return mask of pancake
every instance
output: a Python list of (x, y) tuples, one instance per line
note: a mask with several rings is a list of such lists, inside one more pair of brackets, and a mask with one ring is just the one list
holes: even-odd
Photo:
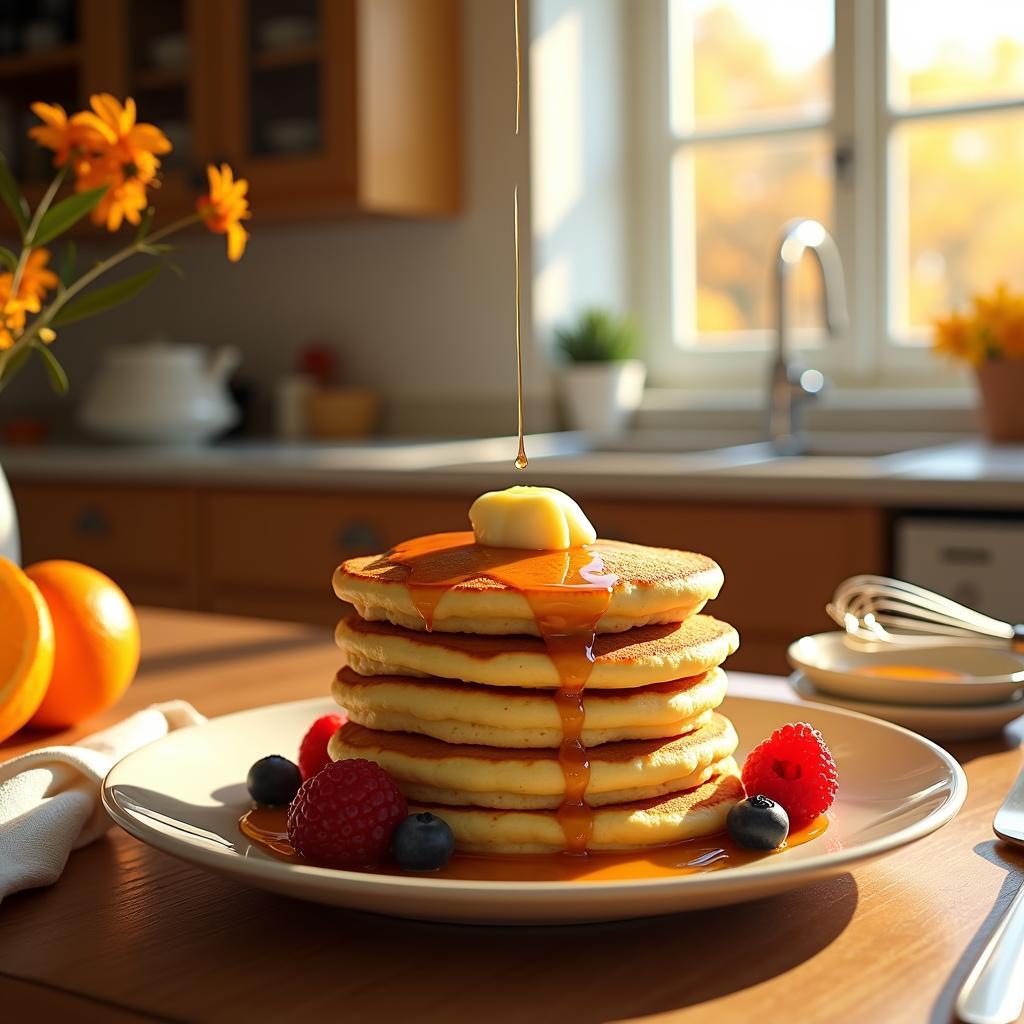
[[(650, 800), (595, 808), (589, 850), (626, 850), (665, 845), (723, 832), (728, 812), (744, 795), (735, 762), (730, 760), (721, 773), (695, 789)], [(454, 831), (457, 850), (469, 853), (551, 853), (564, 851), (565, 837), (556, 812), (497, 810), (478, 807), (453, 807), (435, 803), (414, 801), (410, 805), (410, 812), (428, 811), (444, 819)]]
[[(603, 563), (603, 571), (619, 577), (608, 607), (598, 623), (598, 632), (619, 632), (643, 624), (681, 621), (700, 611), (707, 601), (716, 597), (723, 583), (723, 572), (713, 560), (700, 554), (599, 539), (586, 547), (586, 555), (597, 554)], [(433, 612), (432, 629), (442, 632), (505, 635), (539, 634), (532, 609), (522, 591), (480, 574), (443, 591)], [(333, 582), (337, 597), (353, 605), (364, 620), (389, 622), (418, 631), (427, 627), (406, 586), (409, 569), (393, 552), (347, 560), (335, 571)], [(435, 579), (460, 578), (479, 562), (484, 568), (489, 557), (492, 565), (507, 573), (519, 562), (533, 558), (565, 558), (568, 566), (572, 552), (535, 552), (481, 548), (472, 543), (472, 534), (440, 535), (468, 539), (463, 545), (433, 554), (429, 567)], [(577, 558), (582, 549), (573, 549)]]
[[(402, 676), (363, 676), (346, 667), (337, 674), (331, 693), (353, 721), (370, 729), (421, 734), (449, 743), (521, 748), (557, 748), (563, 740), (562, 720), (552, 694), (509, 687), (484, 687), (445, 679)], [(708, 722), (711, 712), (725, 698), (727, 682), (724, 670), (714, 669), (704, 675), (622, 691), (600, 690), (587, 693), (582, 741), (587, 747), (620, 740), (667, 738), (685, 734)]]
[[(557, 689), (561, 683), (558, 671), (540, 637), (525, 635), (495, 637), (466, 634), (427, 634), (379, 621), (367, 621), (352, 613), (340, 621), (335, 634), (348, 666), (363, 675), (402, 675), (439, 677), (484, 685), (536, 689)], [(586, 685), (588, 691), (640, 687), (701, 675), (718, 666), (738, 648), (739, 638), (733, 627), (710, 616), (696, 615), (681, 623), (649, 624), (623, 632), (598, 635), (593, 646), (594, 665)]]
[[(463, 744), (449, 744), (421, 735), (376, 731), (349, 721), (329, 740), (328, 751), (332, 759), (365, 758), (380, 763), (410, 800), (499, 808), (557, 809), (565, 798), (565, 776), (556, 750), (530, 750)], [(588, 805), (597, 806), (637, 800), (693, 788), (715, 774), (718, 763), (731, 757), (739, 742), (729, 719), (713, 712), (709, 722), (692, 732), (674, 739), (634, 740), (603, 744), (589, 751), (590, 779), (586, 794)]]

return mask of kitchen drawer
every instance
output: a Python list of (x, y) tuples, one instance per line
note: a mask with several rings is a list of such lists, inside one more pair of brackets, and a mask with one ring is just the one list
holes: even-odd
[(13, 481), (12, 486), (19, 517), (24, 563), (53, 558), (71, 559), (91, 565), (110, 575), (125, 589), (132, 601), (189, 608), (195, 601), (195, 499), (193, 493), (179, 488), (141, 488), (132, 486), (47, 484)]
[(203, 608), (259, 614), (259, 607), (278, 613), (295, 601), (294, 617), (315, 622), (336, 613), (339, 606), (331, 589), (331, 576), (336, 566), (346, 558), (383, 551), (402, 540), (425, 533), (468, 528), (468, 499), (397, 495), (336, 495), (249, 491), (225, 491), (201, 495), (202, 553), (201, 563)]
[(703, 503), (637, 503), (589, 501), (584, 504), (600, 535), (659, 546), (694, 550), (709, 555), (721, 565), (726, 579), (720, 598), (710, 604), (707, 611), (734, 624), (740, 632), (777, 637), (781, 648), (802, 634), (832, 628), (824, 609), (838, 583), (851, 574), (884, 571), (888, 563), (885, 512), (875, 509), (774, 505), (746, 505)]

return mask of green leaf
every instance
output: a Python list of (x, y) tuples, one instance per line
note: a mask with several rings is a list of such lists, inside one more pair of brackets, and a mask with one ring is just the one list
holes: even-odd
[(99, 188), (77, 193), (52, 206), (43, 216), (34, 234), (26, 242), (35, 247), (43, 245), (67, 230), (95, 208), (107, 190), (107, 185)]
[(77, 261), (77, 246), (73, 240), (68, 240), (64, 247), (58, 271), (58, 276), (62, 285), (66, 288), (71, 284), (74, 279), (74, 275)]
[(27, 202), (22, 195), (5, 156), (0, 152), (0, 198), (10, 211), (18, 227), (20, 234), (24, 237), (29, 225), (29, 208)]
[(48, 375), (52, 389), (58, 394), (63, 395), (69, 391), (69, 383), (66, 373), (60, 363), (49, 348), (44, 343), (33, 341), (33, 347), (39, 354), (42, 359)]
[(143, 243), (140, 247), (140, 251), (149, 255), (162, 255), (174, 251), (174, 246), (164, 243)]
[(136, 243), (141, 242), (148, 234), (151, 227), (155, 211), (156, 210), (151, 206), (146, 209), (143, 215), (138, 226), (135, 237)]
[(14, 355), (10, 357), (4, 365), (2, 373), (0, 373), (0, 387), (6, 386), (10, 381), (23, 367), (31, 354), (32, 348), (27, 345), (18, 350)]
[(140, 273), (87, 293), (67, 304), (52, 320), (52, 326), (65, 325), (107, 310), (132, 299), (148, 285), (160, 272), (162, 268), (159, 264)]
[(17, 263), (17, 257), (12, 251), (4, 247), (0, 247), (0, 261), (8, 270), (12, 272), (16, 269)]

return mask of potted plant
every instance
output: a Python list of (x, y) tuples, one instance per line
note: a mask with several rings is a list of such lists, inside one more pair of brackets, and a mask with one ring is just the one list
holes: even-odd
[(638, 333), (631, 320), (597, 308), (583, 311), (575, 324), (556, 331), (557, 347), (566, 361), (560, 373), (561, 398), (569, 427), (601, 434), (615, 434), (625, 429), (641, 402), (646, 375), (646, 366), (635, 355), (638, 348)]
[[(34, 209), (27, 203), (4, 155), (0, 152), (0, 199), (10, 212), (18, 242), (13, 248), (0, 246), (0, 392), (8, 387), (30, 358), (40, 359), (56, 392), (63, 394), (68, 391), (68, 379), (52, 348), (60, 328), (109, 309), (138, 295), (167, 265), (168, 237), (198, 222), (226, 237), (229, 260), (241, 259), (249, 235), (241, 223), (249, 218), (246, 181), (235, 178), (229, 166), (208, 167), (208, 191), (197, 199), (195, 211), (167, 225), (153, 229), (154, 210), (149, 203), (149, 190), (159, 187), (161, 158), (173, 146), (157, 126), (137, 122), (135, 102), (129, 97), (123, 104), (110, 94), (92, 95), (89, 109), (69, 116), (58, 104), (34, 103), (31, 109), (41, 122), (27, 133), (40, 146), (53, 152), (54, 177)], [(66, 241), (58, 259), (52, 259), (56, 241), (86, 216), (112, 233), (131, 225), (130, 242), (80, 272), (73, 241)], [(17, 526), (6, 483), (0, 470), (0, 555), (18, 559)], [(104, 285), (98, 283), (108, 272), (138, 257), (152, 261), (147, 268)]]
[(952, 312), (948, 318), (935, 320), (933, 348), (939, 353), (972, 366), (976, 374), (982, 399), (983, 421), (987, 437), (994, 442), (1024, 442), (1024, 298), (1024, 294), (1014, 293), (1003, 283), (989, 295), (977, 295), (973, 298), (970, 313)]

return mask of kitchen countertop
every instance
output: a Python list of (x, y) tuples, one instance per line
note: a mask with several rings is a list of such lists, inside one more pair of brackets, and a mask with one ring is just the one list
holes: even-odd
[[(246, 888), (171, 858), (113, 828), (106, 838), (72, 854), (64, 876), (55, 887), (10, 896), (0, 908), (0, 1001), (5, 1019), (99, 1021), (322, 1021), (509, 1022), (688, 1021), (913, 1022), (950, 1020), (955, 993), (1000, 913), (1024, 880), (1024, 855), (993, 838), (991, 816), (1020, 768), (1019, 735), (953, 747), (969, 778), (968, 800), (952, 823), (917, 843), (837, 877), (759, 902), (646, 920), (555, 928), (489, 928), (424, 924), (317, 906)], [(70, 732), (42, 737), (23, 733), (0, 745), (0, 760), (46, 742), (69, 742), (154, 701), (186, 698), (208, 715), (324, 694), (339, 658), (327, 631), (269, 622), (145, 609), (140, 613), (144, 652), (139, 677), (119, 706)], [(733, 691), (796, 700), (781, 679), (730, 674)]]
[(821, 437), (816, 455), (780, 458), (765, 445), (728, 431), (679, 434), (637, 433), (607, 445), (576, 433), (535, 435), (527, 440), (532, 465), (522, 474), (513, 470), (514, 438), (493, 438), (441, 441), (388, 441), (360, 444), (242, 442), (191, 448), (148, 448), (58, 445), (0, 450), (0, 464), (13, 480), (130, 482), (134, 483), (406, 492), (475, 493), (516, 482), (558, 486), (578, 496), (616, 497), (625, 492), (637, 498), (843, 503), (921, 507), (1024, 508), (1024, 446), (990, 446), (976, 439), (950, 441), (941, 435), (841, 434)]

